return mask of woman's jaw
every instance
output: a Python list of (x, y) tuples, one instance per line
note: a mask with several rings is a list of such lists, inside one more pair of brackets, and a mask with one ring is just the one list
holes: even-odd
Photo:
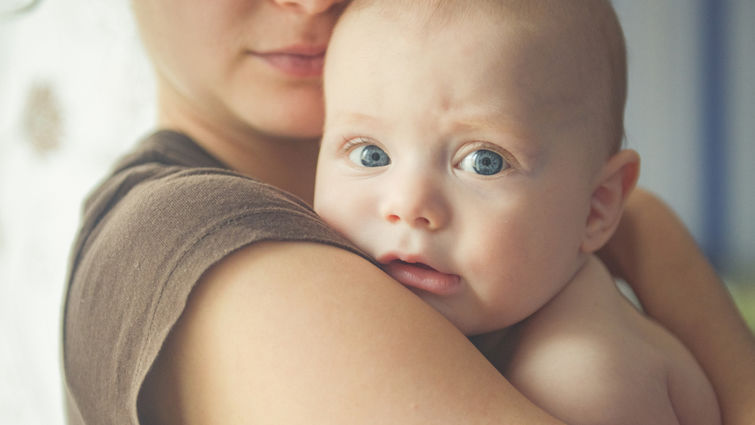
[[(308, 115), (302, 120), (310, 120), (311, 126), (277, 125), (276, 120), (261, 120), (257, 117), (243, 117), (218, 102), (206, 104), (185, 98), (170, 85), (158, 83), (158, 124), (160, 128), (175, 130), (188, 135), (205, 150), (229, 168), (248, 176), (288, 191), (311, 203), (313, 195), (313, 186), (322, 120), (322, 110), (319, 99), (315, 110), (303, 111)], [(291, 112), (290, 117), (295, 117), (295, 111)]]

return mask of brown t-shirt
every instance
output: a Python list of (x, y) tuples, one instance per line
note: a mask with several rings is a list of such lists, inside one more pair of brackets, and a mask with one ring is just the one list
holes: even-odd
[(73, 425), (139, 424), (136, 406), (140, 388), (164, 341), (182, 312), (193, 286), (207, 269), (234, 250), (258, 241), (268, 240), (320, 242), (359, 252), (331, 229), (301, 200), (275, 188), (230, 171), (185, 135), (169, 131), (160, 131), (145, 139), (135, 150), (120, 161), (113, 172), (87, 199), (78, 236), (73, 248), (63, 322), (63, 357), (68, 422)]

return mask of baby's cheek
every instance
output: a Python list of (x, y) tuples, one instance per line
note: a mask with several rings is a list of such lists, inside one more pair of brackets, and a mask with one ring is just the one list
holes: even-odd
[(317, 214), (330, 226), (341, 233), (345, 235), (348, 233), (348, 228), (346, 220), (347, 216), (343, 216), (343, 208), (339, 208), (337, 200), (332, 196), (325, 194), (318, 194), (315, 199), (314, 208)]
[(356, 211), (348, 207), (345, 208), (343, 202), (335, 202), (332, 208), (323, 208), (324, 215), (323, 218), (329, 225), (359, 248), (369, 254), (373, 256), (380, 241), (380, 232), (374, 228), (374, 224), (370, 220), (365, 217), (360, 217)]
[(470, 240), (465, 251), (462, 255), (468, 255), (464, 265), (470, 275), (475, 277), (484, 287), (479, 289), (494, 292), (515, 290), (517, 283), (527, 277), (522, 275), (522, 271), (527, 267), (529, 250), (515, 234), (513, 230), (499, 229), (490, 229), (486, 230), (480, 229), (478, 240)]
[(509, 263), (513, 257), (518, 257), (516, 240), (517, 236), (511, 233), (513, 231), (502, 226), (484, 226), (480, 225), (472, 232), (465, 233), (462, 255), (469, 255), (468, 261), (469, 265), (475, 269), (489, 268), (492, 264), (501, 265)]
[(469, 247), (462, 254), (464, 257), (461, 273), (475, 288), (475, 291), (479, 293), (485, 293), (493, 290), (492, 286), (500, 284), (505, 274), (507, 268), (507, 262), (502, 256), (502, 251), (495, 249), (491, 249), (484, 243), (477, 243)]

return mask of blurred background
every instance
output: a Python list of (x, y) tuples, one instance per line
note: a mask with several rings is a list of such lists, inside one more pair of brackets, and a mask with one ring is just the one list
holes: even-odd
[[(62, 394), (59, 375), (61, 303), (69, 250), (77, 226), (80, 203), (88, 191), (105, 175), (113, 161), (151, 128), (154, 114), (153, 80), (139, 43), (127, 0), (49, 0), (0, 0), (0, 342), (0, 425), (63, 425)], [(625, 30), (628, 45), (630, 85), (627, 113), (627, 146), (638, 150), (643, 158), (641, 185), (661, 195), (679, 214), (718, 269), (754, 330), (755, 324), (755, 76), (755, 0), (613, 0)]]

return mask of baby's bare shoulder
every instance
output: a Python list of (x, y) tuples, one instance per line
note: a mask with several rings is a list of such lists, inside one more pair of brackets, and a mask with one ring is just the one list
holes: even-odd
[(618, 336), (625, 330), (606, 322), (587, 327), (571, 326), (567, 323), (545, 326), (540, 323), (525, 323), (521, 328), (517, 344), (505, 373), (508, 379), (531, 400), (558, 418), (568, 423), (593, 424), (632, 424), (643, 423), (676, 424), (674, 412), (668, 397), (664, 364), (658, 356), (638, 341)]
[(647, 423), (670, 424), (715, 424), (718, 412), (711, 386), (692, 356), (667, 332), (648, 320), (622, 299), (613, 305), (605, 299), (585, 298), (564, 304), (548, 307), (534, 315), (519, 327), (514, 350), (505, 372), (512, 383), (538, 405), (568, 423), (593, 424), (625, 424)]

